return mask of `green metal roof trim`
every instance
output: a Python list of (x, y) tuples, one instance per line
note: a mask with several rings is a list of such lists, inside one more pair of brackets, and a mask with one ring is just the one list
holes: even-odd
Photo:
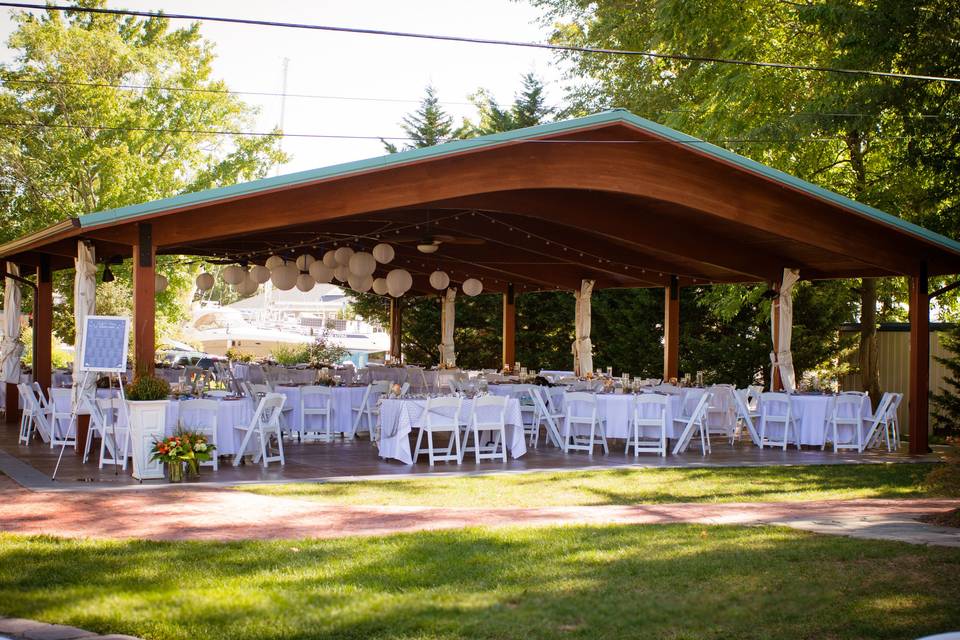
[(235, 197), (383, 168), (519, 141), (564, 133), (601, 125), (620, 122), (688, 146), (755, 173), (901, 230), (960, 254), (959, 242), (902, 219), (694, 137), (638, 116), (622, 109), (615, 109), (584, 117), (531, 127), (392, 154), (223, 187), (215, 188), (135, 205), (83, 215), (79, 219), (81, 228), (131, 219), (187, 206), (204, 204)]

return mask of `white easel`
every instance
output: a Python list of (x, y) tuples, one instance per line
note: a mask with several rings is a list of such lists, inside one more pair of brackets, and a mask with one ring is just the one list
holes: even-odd
[[(77, 430), (79, 414), (87, 407), (87, 403), (96, 402), (96, 389), (94, 388), (92, 398), (84, 393), (91, 378), (95, 378), (102, 373), (107, 373), (108, 382), (114, 374), (118, 383), (121, 410), (126, 411), (125, 395), (123, 387), (122, 374), (126, 372), (130, 318), (115, 316), (98, 316), (92, 315), (85, 318), (81, 349), (75, 356), (80, 358), (82, 377), (76, 389), (67, 435), (71, 429)], [(109, 413), (109, 425), (113, 446), (119, 450), (119, 444), (116, 437), (116, 425), (112, 409)], [(66, 438), (64, 438), (55, 468), (50, 481), (55, 481), (66, 446)], [(115, 450), (112, 458), (117, 459), (120, 451)], [(115, 474), (120, 473), (115, 463)], [(129, 416), (127, 422), (129, 430)], [(92, 412), (92, 407), (87, 410)]]

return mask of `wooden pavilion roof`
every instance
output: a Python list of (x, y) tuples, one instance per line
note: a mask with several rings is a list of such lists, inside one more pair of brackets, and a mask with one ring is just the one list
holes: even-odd
[[(150, 222), (157, 253), (260, 262), (275, 253), (291, 258), (302, 253), (320, 254), (337, 245), (368, 249), (380, 241), (393, 244), (398, 255), (392, 264), (378, 266), (378, 276), (399, 265), (414, 274), (414, 292), (431, 292), (426, 276), (437, 267), (448, 272), (455, 284), (471, 276), (482, 279), (486, 291), (503, 291), (510, 282), (520, 291), (576, 288), (582, 278), (596, 279), (598, 287), (663, 287), (676, 275), (681, 286), (700, 283), (773, 282), (785, 267), (796, 267), (804, 279), (877, 276), (960, 273), (960, 243), (918, 226), (622, 110), (592, 116), (185, 195), (79, 217), (0, 246), (0, 258), (31, 266), (46, 260), (55, 270), (72, 266), (78, 238), (95, 243), (98, 259), (131, 255), (139, 224)], [(415, 242), (395, 240), (428, 233), (457, 236), (478, 244), (442, 244), (435, 254), (418, 253)]]

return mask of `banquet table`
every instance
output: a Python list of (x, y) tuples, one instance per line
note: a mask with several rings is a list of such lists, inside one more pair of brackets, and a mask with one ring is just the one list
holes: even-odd
[[(606, 434), (607, 438), (628, 439), (632, 434), (631, 429), (635, 396), (631, 394), (593, 394), (597, 401), (597, 410), (598, 416), (604, 418), (606, 422)], [(677, 394), (669, 397), (666, 412), (666, 433), (668, 438), (676, 439), (680, 436), (685, 425), (674, 423), (674, 418), (681, 416), (683, 398)], [(644, 406), (641, 417), (655, 417), (655, 409), (651, 406)], [(563, 394), (563, 410), (567, 407), (567, 394)], [(579, 415), (585, 413), (586, 409), (579, 407), (575, 407)], [(577, 427), (582, 431), (585, 427)]]
[[(352, 407), (361, 405), (367, 386), (345, 386), (332, 388), (333, 414), (331, 432), (351, 434), (354, 417)], [(276, 392), (286, 396), (285, 407), (292, 409), (287, 419), (289, 428), (299, 430), (302, 426), (309, 427), (315, 426), (319, 428), (323, 423), (323, 418), (319, 416), (309, 416), (309, 422), (304, 426), (301, 405), (301, 386), (275, 386)], [(308, 396), (306, 407), (321, 406), (322, 399), (316, 396), (312, 397)], [(376, 404), (376, 396), (370, 403)]]
[[(414, 464), (409, 436), (414, 428), (419, 428), (423, 423), (427, 399), (403, 398), (405, 399), (385, 399), (381, 402), (380, 419), (379, 455), (381, 458), (396, 459), (409, 465)], [(527, 451), (522, 423), (519, 401), (514, 398), (508, 399), (505, 419), (506, 429), (506, 448), (509, 455), (515, 459), (524, 455)], [(470, 417), (473, 403), (471, 399), (464, 397), (460, 415), (461, 424), (466, 425)], [(480, 412), (481, 420), (491, 418)], [(487, 407), (488, 411), (497, 411), (492, 407)]]
[[(831, 395), (815, 393), (796, 393), (791, 395), (791, 409), (799, 424), (801, 445), (823, 446), (825, 430), (834, 410), (835, 396)], [(782, 438), (783, 428), (782, 423), (769, 423), (767, 430), (767, 437), (775, 439)], [(872, 409), (869, 396), (865, 395), (862, 400), (861, 415), (865, 416), (870, 414)], [(761, 416), (770, 407), (761, 401), (760, 406)], [(869, 427), (869, 423), (865, 420), (860, 426), (866, 436), (866, 431)], [(757, 419), (756, 430), (760, 433), (760, 421)]]

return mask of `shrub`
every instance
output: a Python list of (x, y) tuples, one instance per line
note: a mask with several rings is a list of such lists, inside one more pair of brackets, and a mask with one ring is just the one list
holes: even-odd
[(225, 356), (229, 361), (244, 363), (251, 363), (254, 359), (254, 355), (243, 351), (235, 347), (231, 347), (225, 352)]
[(165, 380), (152, 376), (140, 376), (135, 379), (133, 384), (127, 387), (126, 392), (126, 399), (132, 401), (149, 401), (166, 400), (170, 394), (170, 384)]

